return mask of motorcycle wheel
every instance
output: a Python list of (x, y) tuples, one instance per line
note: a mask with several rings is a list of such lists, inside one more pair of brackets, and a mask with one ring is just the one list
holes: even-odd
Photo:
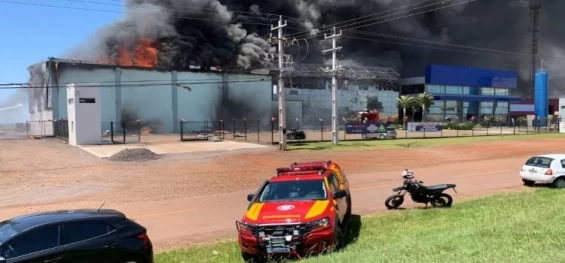
[(431, 201), (432, 206), (437, 207), (451, 207), (453, 201), (452, 197), (448, 194), (444, 193), (439, 194), (441, 195), (434, 196), (436, 197), (432, 200)]
[(403, 204), (404, 200), (404, 196), (396, 194), (397, 195), (393, 195), (387, 198), (385, 202), (385, 206), (389, 209), (395, 209), (399, 207)]

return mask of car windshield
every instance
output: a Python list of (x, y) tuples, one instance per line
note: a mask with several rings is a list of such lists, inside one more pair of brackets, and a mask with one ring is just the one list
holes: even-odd
[(323, 200), (327, 199), (327, 191), (323, 180), (305, 180), (301, 181), (294, 181), (272, 182), (267, 185), (260, 196), (259, 202), (287, 201), (292, 200), (292, 201), (309, 200)]
[(5, 221), (0, 223), (0, 244), (4, 243), (6, 241), (17, 234), (18, 234), (18, 230), (11, 224), (7, 221)]
[(551, 163), (553, 160), (552, 158), (544, 157), (532, 157), (527, 161), (525, 165), (530, 166), (538, 167), (543, 168), (550, 168)]

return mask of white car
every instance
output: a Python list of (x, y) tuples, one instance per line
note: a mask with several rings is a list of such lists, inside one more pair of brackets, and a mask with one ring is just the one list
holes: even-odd
[(551, 184), (557, 188), (565, 188), (565, 154), (550, 154), (546, 155), (540, 155), (529, 158), (520, 170), (520, 175), (525, 186), (533, 186), (537, 181), (538, 183)]

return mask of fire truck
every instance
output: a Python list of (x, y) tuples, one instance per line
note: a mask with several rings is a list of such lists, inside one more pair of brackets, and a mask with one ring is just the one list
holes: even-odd
[(348, 122), (347, 125), (350, 128), (348, 134), (361, 134), (363, 139), (372, 139), (376, 138), (381, 139), (395, 139), (397, 135), (395, 128), (389, 128), (387, 124), (380, 122), (380, 112), (375, 110), (376, 111), (365, 111), (357, 112), (357, 117), (355, 122)]

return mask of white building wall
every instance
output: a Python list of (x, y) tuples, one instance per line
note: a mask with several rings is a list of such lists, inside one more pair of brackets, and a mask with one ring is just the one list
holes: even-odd
[(89, 84), (87, 88), (85, 82), (80, 86), (76, 86), (73, 84), (69, 84), (66, 89), (67, 93), (67, 104), (69, 135), (69, 144), (74, 146), (81, 145), (96, 145), (102, 143), (102, 138), (101, 127), (102, 123), (101, 118), (101, 107), (100, 88), (95, 84)]

